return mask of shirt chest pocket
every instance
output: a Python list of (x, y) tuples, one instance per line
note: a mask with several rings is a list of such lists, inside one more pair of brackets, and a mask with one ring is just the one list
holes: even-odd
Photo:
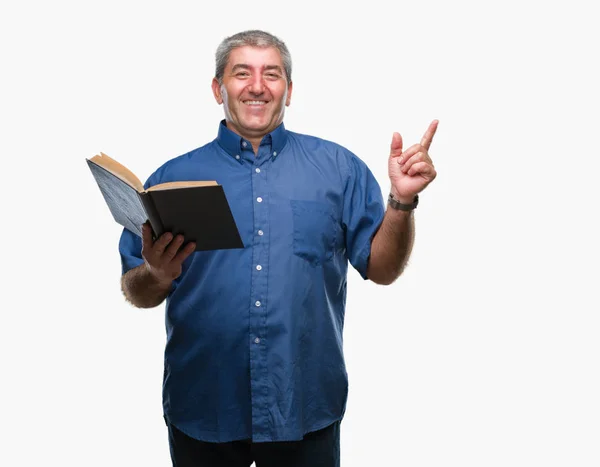
[(335, 250), (337, 231), (338, 229), (336, 221), (332, 213), (330, 205), (319, 201), (291, 200), (290, 203), (293, 216), (293, 253), (314, 265), (319, 265), (331, 259)]

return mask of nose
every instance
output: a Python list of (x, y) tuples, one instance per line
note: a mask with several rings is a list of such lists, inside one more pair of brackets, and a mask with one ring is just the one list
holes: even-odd
[(255, 95), (259, 95), (263, 93), (264, 91), (264, 84), (263, 77), (260, 75), (254, 75), (251, 79), (251, 81), (248, 86), (248, 91)]

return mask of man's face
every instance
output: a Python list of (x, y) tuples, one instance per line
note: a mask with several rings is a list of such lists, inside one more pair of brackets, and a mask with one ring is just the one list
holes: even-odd
[(219, 104), (223, 103), (228, 128), (245, 138), (252, 139), (260, 138), (275, 129), (283, 120), (285, 106), (289, 106), (291, 97), (292, 83), (288, 86), (282, 61), (279, 51), (274, 47), (263, 48), (244, 46), (233, 49), (225, 69), (221, 87), (217, 80), (213, 79), (212, 87), (215, 98)]

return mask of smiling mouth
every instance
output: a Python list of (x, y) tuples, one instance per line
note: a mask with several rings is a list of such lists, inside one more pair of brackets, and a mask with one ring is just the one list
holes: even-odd
[(267, 104), (267, 101), (257, 100), (246, 100), (242, 102), (246, 105), (253, 106), (263, 106)]

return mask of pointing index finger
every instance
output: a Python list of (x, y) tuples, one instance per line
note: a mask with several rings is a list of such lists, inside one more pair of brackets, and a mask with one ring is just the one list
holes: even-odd
[(438, 120), (434, 120), (429, 126), (427, 130), (421, 140), (420, 144), (428, 151), (437, 128), (439, 122)]

